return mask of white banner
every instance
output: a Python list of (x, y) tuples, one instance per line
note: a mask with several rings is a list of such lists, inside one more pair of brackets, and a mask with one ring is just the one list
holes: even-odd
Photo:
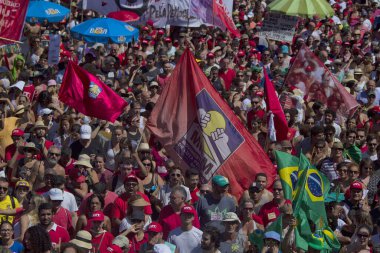
[(60, 41), (61, 43), (60, 35), (51, 35), (53, 34), (49, 35), (50, 39), (49, 44), (48, 58), (48, 62), (49, 66), (58, 64), (59, 63), (60, 49)]
[(263, 26), (259, 33), (259, 36), (267, 37), (270, 39), (278, 41), (282, 41), (291, 43), (295, 32), (295, 27), (297, 23), (298, 18), (294, 16), (289, 16), (277, 13), (273, 13), (269, 12), (265, 17)]

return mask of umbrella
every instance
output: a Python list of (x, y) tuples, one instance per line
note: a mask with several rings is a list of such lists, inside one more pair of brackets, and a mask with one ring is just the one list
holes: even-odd
[(70, 10), (58, 4), (52, 3), (53, 2), (37, 1), (31, 1), (29, 4), (27, 12), (26, 17), (30, 22), (34, 21), (34, 19), (36, 19), (40, 22), (47, 20), (50, 22), (54, 23), (55, 22), (59, 22), (69, 16)]
[(134, 22), (139, 20), (140, 19), (139, 15), (131, 11), (115, 11), (117, 12), (112, 12), (108, 13), (107, 17), (116, 19), (117, 20), (125, 22)]
[(133, 40), (137, 41), (139, 34), (139, 30), (123, 22), (110, 18), (94, 18), (86, 21), (72, 28), (71, 31), (74, 38), (88, 42), (95, 43), (102, 43), (106, 44), (110, 41), (114, 43), (122, 43), (129, 42)]
[(276, 0), (269, 5), (270, 11), (283, 13), (283, 14), (291, 16), (297, 16), (305, 18), (307, 17), (312, 18), (313, 16), (317, 16), (320, 18), (330, 17), (334, 15), (334, 11), (326, 0)]

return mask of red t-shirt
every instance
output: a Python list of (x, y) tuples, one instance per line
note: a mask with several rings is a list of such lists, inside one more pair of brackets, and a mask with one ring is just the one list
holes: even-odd
[(32, 103), (36, 97), (36, 94), (34, 85), (30, 84), (29, 84), (25, 86), (24, 85), (23, 94), (23, 95), (27, 96)]
[(112, 240), (113, 242), (114, 236), (109, 232), (105, 231), (104, 233), (94, 236), (93, 237), (92, 241), (91, 241), (93, 246), (96, 250), (96, 252), (105, 253), (107, 253), (107, 248), (112, 245)]
[(247, 113), (247, 128), (250, 129), (252, 128), (252, 119), (255, 117), (257, 117), (261, 119), (262, 120), (263, 120), (265, 115), (265, 111), (261, 109), (260, 109), (256, 111), (252, 110)]
[(232, 69), (228, 68), (226, 72), (219, 71), (219, 77), (223, 79), (225, 83), (225, 87), (226, 91), (230, 91), (229, 90), (232, 84), (233, 80), (236, 76), (236, 72)]
[(140, 249), (140, 248), (144, 243), (148, 242), (148, 234), (146, 233), (144, 233), (144, 236), (142, 240), (141, 241), (137, 241), (135, 235), (136, 234), (131, 233), (127, 235), (127, 237), (129, 240), (130, 245), (128, 253), (138, 253)]
[(279, 206), (272, 199), (272, 201), (267, 203), (262, 206), (260, 210), (258, 215), (262, 220), (265, 227), (271, 222), (272, 222), (277, 219), (277, 218), (280, 214)]
[(200, 191), (198, 187), (197, 187), (192, 191), (190, 193), (192, 200), (191, 198), (191, 202), (192, 204), (196, 203), (199, 199), (199, 193)]
[(54, 224), (50, 230), (48, 232), (53, 246), (56, 244), (69, 242), (70, 241), (70, 237), (68, 231), (62, 227), (56, 224)]
[(69, 175), (70, 170), (74, 168), (74, 163), (77, 161), (73, 159), (71, 159), (70, 163), (64, 167), (65, 171), (65, 174), (68, 175)]
[(59, 208), (55, 215), (53, 215), (52, 221), (58, 225), (62, 227), (68, 231), (73, 231), (74, 226), (73, 228), (72, 217), (70, 211), (62, 207), (59, 207)]
[[(5, 159), (7, 162), (10, 161), (14, 154), (15, 154), (16, 150), (16, 146), (14, 143), (6, 147), (5, 152)], [(19, 154), (17, 158), (17, 161), (20, 160), (25, 157), (24, 155), (20, 154)]]
[[(127, 206), (128, 197), (125, 192), (122, 195), (115, 200), (112, 210), (112, 218), (116, 218), (121, 220), (126, 216)], [(151, 205), (144, 207), (144, 213), (148, 215), (151, 215), (152, 213)], [(137, 194), (141, 196), (144, 200), (150, 203), (150, 201), (148, 197), (144, 194), (140, 192), (137, 192)]]
[[(181, 226), (181, 221), (180, 214), (175, 213), (171, 205), (166, 205), (161, 211), (159, 217), (159, 223), (162, 225), (163, 229), (163, 236), (164, 240), (166, 240), (170, 231), (176, 228)], [(193, 226), (200, 229), (200, 225), (198, 215), (196, 214), (193, 221)]]

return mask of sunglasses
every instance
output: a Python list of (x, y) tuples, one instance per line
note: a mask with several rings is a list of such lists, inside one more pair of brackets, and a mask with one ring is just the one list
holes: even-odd
[(208, 190), (200, 190), (201, 195), (202, 194), (206, 194), (212, 192)]
[(8, 190), (8, 187), (0, 187), (0, 190), (4, 191), (4, 192)]
[(62, 154), (58, 153), (49, 152), (49, 155), (52, 156), (62, 156), (60, 155)]
[(147, 167), (147, 166), (151, 166), (151, 163), (143, 163), (143, 165)]
[(354, 174), (359, 174), (359, 171), (357, 171), (349, 170), (349, 173)]
[(281, 192), (283, 190), (279, 188), (274, 188), (273, 190), (274, 192), (277, 191)]
[(367, 238), (370, 236), (367, 234), (358, 233), (357, 236), (360, 238)]
[(181, 177), (181, 174), (170, 174), (170, 176), (175, 177)]

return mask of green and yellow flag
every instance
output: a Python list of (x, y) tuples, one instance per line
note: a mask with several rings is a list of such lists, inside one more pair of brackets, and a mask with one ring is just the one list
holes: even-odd
[(282, 184), (283, 190), (284, 195), (285, 199), (293, 200), (296, 187), (297, 184), (298, 174), (299, 158), (296, 157), (284, 152), (279, 151), (275, 151), (275, 153), (277, 164), (279, 176)]

